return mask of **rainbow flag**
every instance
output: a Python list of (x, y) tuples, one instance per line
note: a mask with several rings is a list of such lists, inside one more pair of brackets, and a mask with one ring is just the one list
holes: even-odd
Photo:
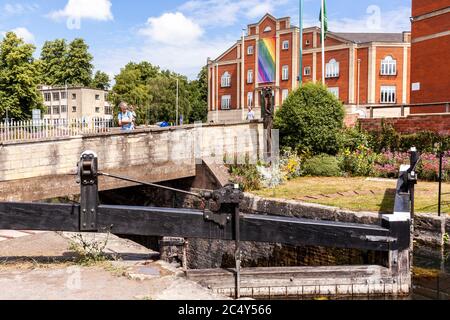
[(275, 73), (276, 67), (275, 63), (276, 51), (276, 43), (275, 38), (267, 38), (259, 40), (258, 45), (258, 51), (259, 49), (258, 58), (258, 67), (259, 71), (258, 78), (258, 83), (271, 83), (275, 82)]

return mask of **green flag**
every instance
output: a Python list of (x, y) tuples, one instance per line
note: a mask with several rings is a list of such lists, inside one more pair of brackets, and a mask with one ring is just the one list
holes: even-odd
[[(327, 38), (328, 26), (327, 8), (326, 4), (326, 0), (323, 0), (324, 19), (324, 36), (325, 40)], [(322, 27), (322, 9), (321, 7), (319, 19)]]

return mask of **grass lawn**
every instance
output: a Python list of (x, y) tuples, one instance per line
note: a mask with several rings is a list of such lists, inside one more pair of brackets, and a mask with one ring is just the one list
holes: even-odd
[[(394, 203), (394, 197), (397, 180), (381, 179), (353, 178), (302, 177), (290, 181), (283, 185), (273, 189), (266, 189), (252, 192), (260, 196), (271, 198), (279, 198), (297, 200), (338, 207), (344, 209), (360, 211), (392, 212)], [(437, 213), (438, 193), (438, 183), (420, 181), (416, 187), (416, 212)], [(442, 211), (446, 213), (450, 213), (450, 184), (443, 184), (443, 199)], [(352, 191), (360, 192), (362, 194), (357, 194)], [(306, 197), (315, 197), (316, 199), (308, 198)]]

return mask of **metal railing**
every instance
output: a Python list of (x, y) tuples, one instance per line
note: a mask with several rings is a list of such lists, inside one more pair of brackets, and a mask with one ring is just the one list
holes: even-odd
[(360, 108), (366, 108), (369, 114), (368, 115), (369, 118), (372, 119), (374, 118), (374, 114), (376, 110), (387, 110), (400, 109), (400, 116), (405, 118), (406, 113), (405, 111), (409, 109), (410, 110), (413, 108), (433, 108), (440, 107), (445, 108), (445, 113), (450, 113), (450, 102), (440, 102), (438, 103), (433, 103), (411, 104), (404, 104), (400, 105), (396, 104), (384, 104), (370, 105), (360, 106)]
[(48, 119), (38, 120), (18, 121), (0, 122), (0, 143), (8, 142), (36, 140), (52, 138), (61, 138), (81, 135), (86, 134), (93, 134), (111, 131), (114, 126), (114, 122), (113, 119), (101, 118), (95, 118), (91, 119)]

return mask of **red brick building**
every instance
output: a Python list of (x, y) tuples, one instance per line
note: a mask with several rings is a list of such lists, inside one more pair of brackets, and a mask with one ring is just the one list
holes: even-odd
[[(254, 106), (257, 114), (260, 104), (259, 89), (267, 84), (259, 83), (258, 79), (260, 63), (258, 63), (259, 51), (259, 41), (265, 39), (274, 39), (275, 69), (274, 84), (275, 105), (280, 106), (289, 93), (298, 87), (299, 59), (299, 27), (291, 26), (289, 17), (277, 19), (268, 13), (258, 23), (249, 25), (245, 36), (215, 60), (208, 60), (209, 93), (208, 104), (210, 113), (209, 119), (218, 121), (239, 120), (245, 117), (248, 105)], [(389, 105), (406, 104), (410, 102), (410, 33), (343, 33), (329, 32), (325, 43), (326, 85), (345, 105), (352, 107), (370, 104), (384, 104)], [(303, 30), (303, 81), (319, 82), (322, 78), (321, 57), (320, 28), (312, 27)]]
[(425, 108), (415, 108), (412, 112), (416, 113), (423, 112), (446, 112), (445, 103), (450, 102), (450, 66), (449, 62), (450, 56), (450, 0), (412, 0), (412, 14), (411, 77), (411, 103), (415, 104), (428, 103), (443, 103), (443, 107)]

